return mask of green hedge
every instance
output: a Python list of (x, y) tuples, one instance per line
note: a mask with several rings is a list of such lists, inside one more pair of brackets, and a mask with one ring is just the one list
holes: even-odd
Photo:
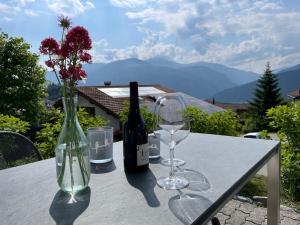
[[(37, 134), (37, 140), (36, 144), (44, 159), (54, 157), (55, 155), (55, 148), (59, 134), (61, 130), (63, 121), (64, 114), (59, 111), (60, 110), (54, 109), (49, 113), (50, 117), (48, 120), (49, 121), (42, 124), (42, 128)], [(78, 118), (81, 126), (84, 132), (86, 133), (88, 128), (93, 127), (98, 127), (105, 126), (109, 122), (98, 116), (94, 117), (90, 116), (83, 108), (79, 108), (78, 114)]]
[(0, 114), (0, 131), (11, 131), (19, 133), (24, 133), (29, 129), (30, 125), (29, 123), (13, 116), (11, 116)]
[[(155, 117), (153, 113), (149, 111), (147, 107), (146, 106), (142, 106), (141, 108), (140, 106), (140, 112), (145, 124), (146, 128), (148, 132), (148, 133), (152, 133), (154, 129), (155, 125)], [(129, 109), (129, 102), (126, 102), (125, 101), (123, 110), (119, 113), (119, 119), (122, 124), (123, 124), (127, 121), (128, 117)]]
[(278, 106), (267, 111), (267, 117), (271, 120), (270, 125), (274, 128), (278, 130), (278, 135), (280, 139), (281, 143), (282, 157), (281, 166), (281, 170), (282, 184), (286, 195), (292, 200), (300, 201), (300, 103), (291, 103), (287, 105)]
[(188, 106), (184, 116), (188, 117), (191, 121), (191, 132), (202, 133), (215, 134), (233, 136), (238, 136), (240, 132), (241, 126), (237, 117), (235, 113), (230, 110), (222, 111), (209, 114), (196, 107), (192, 106)]

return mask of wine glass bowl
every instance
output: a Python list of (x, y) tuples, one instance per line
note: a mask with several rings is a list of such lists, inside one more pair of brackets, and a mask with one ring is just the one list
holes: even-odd
[(174, 147), (187, 137), (190, 131), (189, 121), (185, 118), (184, 113), (186, 108), (186, 104), (182, 95), (177, 93), (172, 93), (161, 96), (157, 99), (156, 104), (155, 110), (156, 120), (156, 127), (154, 133), (160, 140), (170, 148), (170, 159), (166, 160), (163, 164), (171, 166), (171, 171), (169, 177), (163, 177), (158, 179), (157, 182), (159, 186), (165, 189), (181, 189), (188, 186), (188, 181), (182, 177), (178, 177), (174, 175), (174, 166), (179, 166), (173, 162), (181, 163), (179, 159), (174, 159)]

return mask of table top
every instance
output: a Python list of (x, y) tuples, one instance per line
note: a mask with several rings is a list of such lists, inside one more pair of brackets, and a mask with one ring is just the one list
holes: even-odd
[[(124, 174), (123, 164), (122, 142), (116, 142), (113, 147), (114, 155), (113, 163), (100, 166), (93, 169), (89, 186), (87, 190), (75, 197), (75, 203), (70, 204), (70, 200), (67, 195), (60, 191), (56, 182), (55, 159), (46, 160), (0, 171), (0, 224), (13, 225), (55, 224), (110, 225), (126, 225), (161, 224), (165, 225), (188, 224), (205, 224), (213, 214), (229, 200), (256, 171), (262, 167), (279, 148), (279, 142), (270, 140), (264, 140), (191, 133), (188, 138), (175, 147), (175, 156), (186, 161), (186, 165), (179, 168), (179, 173), (190, 180), (189, 187), (180, 191), (174, 190), (163, 190), (156, 185), (156, 178), (168, 175), (170, 168), (163, 166), (157, 161), (153, 161), (148, 172), (137, 174)], [(168, 148), (161, 143), (161, 152), (162, 158), (168, 158)]]

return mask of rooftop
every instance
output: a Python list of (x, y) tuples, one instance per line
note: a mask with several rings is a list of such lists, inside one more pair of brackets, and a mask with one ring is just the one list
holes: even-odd
[[(78, 95), (84, 97), (93, 104), (96, 105), (115, 117), (118, 117), (118, 115), (124, 107), (124, 102), (129, 100), (129, 89), (128, 85), (118, 85), (116, 86), (83, 86), (77, 87)], [(142, 104), (147, 106), (150, 111), (154, 111), (155, 104), (155, 99), (160, 95), (166, 93), (175, 93), (176, 91), (170, 89), (158, 84), (154, 84), (150, 85), (139, 85), (139, 95), (143, 100)], [(199, 108), (208, 113), (212, 113), (218, 111), (223, 111), (223, 109), (215, 105), (213, 105), (207, 102), (188, 95), (184, 93), (178, 92), (182, 94), (185, 98), (188, 105), (191, 105)]]
[[(81, 86), (77, 87), (78, 95), (83, 97), (87, 99), (92, 103), (98, 106), (108, 113), (112, 114), (113, 116), (118, 117), (118, 115), (124, 106), (124, 102), (129, 100), (129, 89), (128, 85), (119, 85), (115, 86)], [(144, 100), (150, 100), (156, 96), (160, 94), (167, 93), (173, 93), (174, 91), (158, 84), (152, 85), (139, 85), (139, 96), (143, 97)]]
[(300, 90), (295, 90), (295, 91), (288, 93), (288, 97), (292, 98), (293, 99), (300, 99)]

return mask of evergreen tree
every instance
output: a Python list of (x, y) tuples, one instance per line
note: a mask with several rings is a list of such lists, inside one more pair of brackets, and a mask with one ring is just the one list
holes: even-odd
[(262, 130), (268, 128), (268, 120), (266, 116), (267, 110), (278, 105), (282, 104), (284, 101), (281, 95), (281, 90), (278, 86), (278, 80), (276, 76), (272, 71), (269, 62), (267, 62), (265, 72), (257, 82), (256, 88), (254, 92), (254, 98), (248, 103), (250, 104), (249, 111), (253, 121), (255, 130)]

